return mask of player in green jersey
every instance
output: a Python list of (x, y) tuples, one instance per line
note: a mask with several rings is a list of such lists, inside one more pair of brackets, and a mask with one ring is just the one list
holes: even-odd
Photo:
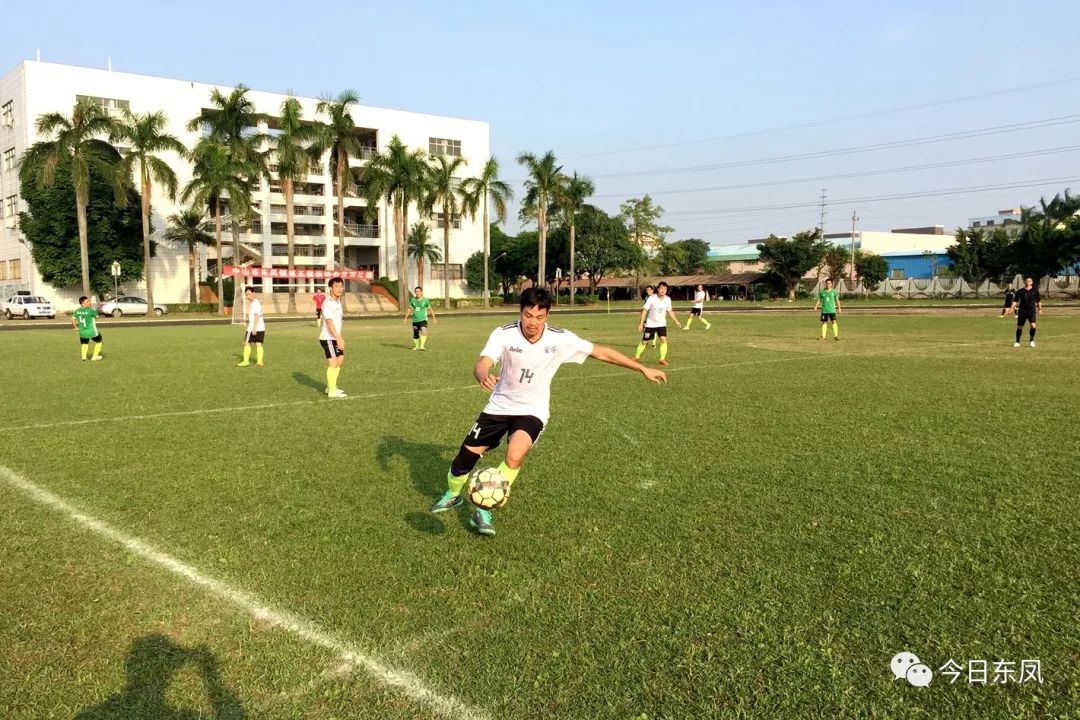
[(818, 298), (813, 310), (821, 309), (820, 319), (821, 323), (821, 340), (826, 339), (827, 325), (831, 321), (834, 339), (838, 341), (838, 325), (836, 317), (842, 310), (838, 291), (833, 288), (832, 279), (825, 279), (825, 288), (818, 293)]
[(89, 344), (92, 340), (95, 344), (92, 361), (98, 361), (104, 359), (101, 354), (102, 344), (102, 337), (96, 326), (97, 311), (90, 305), (90, 300), (86, 295), (79, 298), (80, 307), (73, 312), (72, 325), (79, 333), (81, 348), (81, 360), (85, 362), (88, 358)]
[(424, 296), (422, 287), (417, 286), (414, 290), (414, 296), (409, 299), (406, 314), (403, 322), (407, 323), (411, 317), (413, 328), (413, 350), (425, 351), (426, 347), (428, 314), (437, 325), (437, 319), (430, 300)]

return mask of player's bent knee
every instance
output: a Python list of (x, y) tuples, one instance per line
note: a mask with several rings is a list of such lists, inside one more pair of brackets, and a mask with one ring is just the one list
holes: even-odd
[(479, 448), (472, 448), (462, 445), (459, 449), (458, 453), (453, 460), (451, 466), (451, 473), (455, 476), (459, 477), (471, 473), (474, 468), (482, 456), (483, 450)]

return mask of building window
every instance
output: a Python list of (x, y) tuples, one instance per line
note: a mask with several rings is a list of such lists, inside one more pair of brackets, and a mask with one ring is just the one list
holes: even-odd
[(88, 101), (101, 108), (109, 117), (120, 117), (124, 110), (130, 110), (130, 103), (128, 100), (81, 95), (76, 95), (77, 102)]
[(902, 269), (891, 269), (891, 279), (896, 280), (902, 280), (906, 279), (905, 271)]
[(13, 147), (3, 151), (3, 170), (8, 171), (15, 169), (16, 153), (15, 148)]
[(993, 220), (989, 220), (986, 222), (986, 226), (993, 226), (995, 225), (995, 221)]
[[(437, 228), (442, 229), (445, 227), (445, 213), (433, 213), (431, 219), (435, 221)], [(452, 225), (453, 229), (460, 229), (462, 225), (462, 215), (455, 213), (453, 217)]]
[(429, 153), (434, 156), (443, 155), (458, 157), (462, 156), (461, 147), (461, 141), (459, 140), (429, 137)]
[(17, 206), (17, 196), (13, 195), (6, 198), (4, 206), (4, 214), (5, 218), (12, 218), (16, 217), (18, 213)]
[(18, 280), (22, 279), (21, 270), (21, 260), (17, 259), (11, 259), (8, 264), (8, 280)]
[[(448, 264), (449, 280), (463, 280), (463, 264)], [(444, 266), (441, 262), (432, 266), (431, 271), (431, 277), (434, 281), (443, 279), (443, 270)]]
[(0, 125), (10, 128), (14, 127), (14, 105), (13, 101), (9, 101), (0, 106)]
[(7, 263), (3, 262), (0, 262), (0, 281), (3, 281), (7, 279)]

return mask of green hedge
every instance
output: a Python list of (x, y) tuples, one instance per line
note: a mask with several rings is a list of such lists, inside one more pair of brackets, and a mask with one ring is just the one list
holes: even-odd
[(217, 309), (216, 303), (167, 303), (165, 306), (169, 314), (202, 313), (214, 313)]
[(398, 292), (398, 281), (389, 279), (388, 277), (380, 277), (379, 279), (371, 283), (374, 286), (380, 286), (386, 290), (396, 299), (399, 297)]

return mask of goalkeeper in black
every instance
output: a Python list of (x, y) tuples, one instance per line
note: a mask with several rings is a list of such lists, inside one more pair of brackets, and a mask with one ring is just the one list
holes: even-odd
[(1042, 310), (1041, 296), (1037, 288), (1033, 287), (1033, 281), (1032, 277), (1025, 277), (1024, 282), (1024, 287), (1018, 290), (1015, 295), (1012, 306), (1017, 319), (1014, 347), (1019, 347), (1023, 328), (1025, 323), (1029, 323), (1029, 347), (1035, 347), (1036, 324), (1037, 316)]

